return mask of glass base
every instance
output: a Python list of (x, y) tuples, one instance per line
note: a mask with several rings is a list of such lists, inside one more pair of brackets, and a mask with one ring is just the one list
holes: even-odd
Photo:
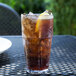
[(26, 69), (27, 73), (32, 74), (49, 74), (49, 69), (39, 70), (31, 70), (27, 69), (27, 71)]

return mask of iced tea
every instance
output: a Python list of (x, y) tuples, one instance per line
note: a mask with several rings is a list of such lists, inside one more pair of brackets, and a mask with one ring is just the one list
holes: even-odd
[(36, 72), (34, 71), (38, 72), (36, 71), (42, 71), (48, 69), (49, 65), (51, 46), (53, 33), (53, 17), (48, 17), (52, 15), (47, 15), (49, 16), (45, 15), (44, 17), (40, 17), (40, 15), (35, 15), (37, 14), (33, 15), (35, 14), (31, 15), (26, 15), (24, 14), (20, 17), (22, 17), (21, 21), (22, 19), (22, 34), (24, 41), (23, 40), (24, 45), (26, 58), (27, 62), (27, 66), (28, 66), (27, 68), (31, 71)]

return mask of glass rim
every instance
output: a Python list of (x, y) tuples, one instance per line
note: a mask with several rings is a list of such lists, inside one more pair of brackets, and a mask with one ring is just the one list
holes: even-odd
[[(27, 14), (23, 13), (20, 15), (31, 16), (40, 15), (40, 13), (36, 13), (29, 15), (31, 14)], [(46, 16), (53, 16), (52, 12), (51, 14), (47, 15), (43, 15)]]
[[(22, 15), (21, 13), (21, 18), (25, 17), (29, 17), (27, 18), (32, 17), (39, 17), (40, 15), (40, 13), (30, 14), (32, 15), (23, 13)], [(38, 18), (41, 19), (53, 19), (54, 17), (52, 13), (49, 15), (43, 15), (42, 18)]]

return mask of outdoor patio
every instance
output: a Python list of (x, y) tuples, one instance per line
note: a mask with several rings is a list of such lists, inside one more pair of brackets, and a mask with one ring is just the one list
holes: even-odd
[[(13, 2), (13, 0), (10, 2), (10, 0), (8, 3), (1, 1), (0, 6), (0, 38), (3, 38), (9, 40), (11, 42), (11, 46), (7, 49), (2, 51), (1, 48), (0, 51), (0, 76), (76, 76), (76, 17), (74, 17), (76, 13), (76, 10), (74, 9), (76, 5), (74, 1), (70, 0), (69, 3), (65, 1), (62, 0), (61, 3), (60, 0), (58, 2), (55, 0), (51, 0), (51, 2), (50, 4), (50, 0), (42, 0), (42, 3), (40, 0), (35, 2), (28, 0), (29, 1), (25, 0), (19, 1), (19, 3), (17, 5), (21, 3), (20, 7), (18, 8), (16, 5), (17, 1)], [(37, 74), (30, 74), (26, 72), (27, 68), (25, 55), (24, 50), (22, 34), (21, 21), (21, 14), (23, 13), (27, 13), (31, 11), (32, 12), (37, 14), (40, 13), (44, 12), (47, 9), (52, 9), (54, 18), (53, 30), (53, 34), (52, 43), (50, 51), (51, 51), (50, 57), (49, 70), (46, 75), (45, 73), (36, 75)], [(57, 8), (57, 4), (58, 4), (60, 3), (60, 7)], [(37, 7), (36, 5), (38, 1), (39, 5)], [(2, 43), (0, 45), (0, 48), (2, 47)], [(73, 10), (72, 8), (69, 10), (70, 7), (73, 7)], [(5, 45), (6, 43), (7, 42), (3, 42)], [(25, 9), (25, 5), (26, 3), (26, 7)], [(10, 4), (12, 2), (12, 5)], [(64, 7), (64, 8), (61, 7), (65, 6)], [(55, 2), (56, 4), (53, 3)], [(28, 10), (27, 8), (28, 5)], [(64, 10), (64, 14), (63, 12)], [(68, 10), (65, 10), (66, 9)]]

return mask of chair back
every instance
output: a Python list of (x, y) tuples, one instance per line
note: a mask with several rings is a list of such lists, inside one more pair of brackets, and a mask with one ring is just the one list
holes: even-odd
[(21, 33), (21, 26), (20, 17), (16, 11), (7, 5), (2, 3), (0, 3), (0, 35), (20, 35)]

